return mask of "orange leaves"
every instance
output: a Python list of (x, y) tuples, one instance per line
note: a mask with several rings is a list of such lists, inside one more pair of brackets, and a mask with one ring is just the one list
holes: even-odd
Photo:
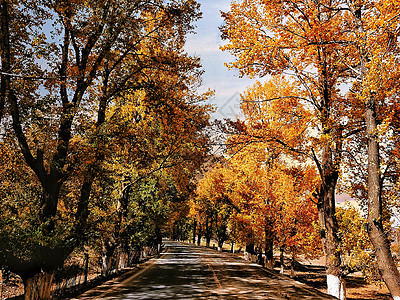
[(195, 218), (215, 209), (220, 215), (230, 213), (228, 227), (234, 239), (246, 243), (251, 235), (257, 245), (264, 245), (266, 232), (279, 244), (297, 248), (298, 253), (305, 249), (302, 245), (314, 245), (314, 250), (318, 248), (318, 238), (313, 241), (311, 237), (315, 238), (313, 223), (317, 219), (316, 208), (309, 201), (310, 194), (315, 187), (315, 173), (309, 170), (303, 172), (296, 168), (288, 169), (283, 162), (275, 161), (267, 162), (268, 156), (268, 150), (252, 143), (238, 152), (226, 163), (217, 165), (210, 171), (206, 173), (204, 178), (198, 183), (197, 197), (192, 206), (192, 213)]
[(260, 128), (259, 136), (263, 136), (265, 140), (272, 138), (280, 139), (294, 147), (293, 141), (297, 139), (296, 143), (300, 143), (299, 138), (302, 138), (304, 132), (310, 124), (311, 120), (311, 114), (303, 107), (301, 99), (301, 94), (297, 89), (295, 85), (280, 77), (275, 77), (263, 84), (257, 83), (246, 91), (242, 98), (242, 109), (247, 119), (250, 126), (255, 131)]
[(251, 76), (264, 76), (268, 74), (280, 74), (285, 70), (290, 70), (295, 73), (310, 68), (320, 68), (317, 57), (323, 54), (319, 51), (323, 48), (327, 51), (337, 43), (343, 42), (341, 28), (336, 25), (343, 20), (341, 14), (335, 14), (335, 8), (331, 9), (332, 4), (312, 1), (266, 1), (255, 0), (232, 4), (230, 12), (223, 14), (226, 23), (222, 29), (224, 38), (229, 39), (229, 43), (220, 49), (232, 52), (238, 59), (229, 66), (237, 68), (244, 74)]

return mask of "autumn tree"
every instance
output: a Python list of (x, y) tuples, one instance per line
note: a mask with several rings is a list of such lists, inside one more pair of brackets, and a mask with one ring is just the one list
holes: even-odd
[(268, 144), (260, 141), (248, 144), (247, 141), (244, 145), (238, 141), (246, 142), (241, 136), (234, 135), (228, 139), (229, 144), (234, 145), (231, 150), (234, 155), (231, 159), (231, 166), (234, 177), (235, 187), (232, 198), (236, 208), (237, 207), (243, 221), (247, 219), (250, 224), (257, 244), (264, 248), (267, 267), (272, 268), (274, 264), (273, 253), (273, 248), (279, 246), (282, 252), (290, 253), (295, 259), (296, 255), (309, 253), (314, 257), (319, 255), (319, 247), (315, 223), (317, 216), (317, 211), (312, 201), (312, 194), (318, 181), (312, 168), (302, 165), (295, 166), (290, 163), (287, 156), (283, 153), (270, 148)]
[(269, 151), (268, 145), (262, 142), (241, 144), (242, 137), (236, 135), (228, 136), (228, 144), (233, 145), (225, 155), (229, 158), (224, 164), (218, 164), (206, 173), (198, 185), (197, 198), (193, 200), (191, 209), (193, 217), (197, 217), (199, 223), (210, 218), (214, 220), (215, 238), (219, 241), (224, 240), (227, 228), (231, 238), (246, 246), (246, 252), (252, 255), (265, 253), (267, 267), (272, 269), (274, 265), (273, 248), (277, 245), (294, 255), (304, 254), (308, 251), (314, 255), (318, 255), (319, 243), (315, 223), (317, 219), (316, 207), (311, 205), (312, 192), (315, 188), (316, 179), (312, 169), (289, 166), (285, 156)]
[(363, 114), (366, 127), (365, 132), (368, 162), (367, 177), (368, 233), (374, 248), (377, 258), (378, 269), (394, 300), (400, 298), (400, 275), (391, 253), (389, 239), (384, 229), (384, 198), (382, 194), (384, 178), (380, 175), (391, 169), (393, 163), (389, 160), (382, 164), (382, 158), (386, 159), (379, 142), (384, 142), (384, 136), (389, 136), (389, 140), (395, 140), (396, 130), (391, 126), (396, 122), (394, 116), (398, 109), (397, 89), (398, 71), (398, 46), (395, 41), (398, 36), (399, 17), (398, 13), (400, 5), (399, 1), (363, 1), (359, 2), (350, 2), (347, 7), (349, 22), (352, 28), (350, 36), (355, 45), (349, 49), (354, 53), (352, 65), (356, 67), (351, 69), (352, 81), (353, 86), (352, 91), (355, 95), (356, 104), (363, 107)]
[[(332, 254), (339, 241), (330, 232), (330, 227), (336, 228), (334, 217), (334, 201), (322, 201), (324, 194), (331, 194), (335, 187), (345, 139), (356, 132), (364, 131), (368, 147), (368, 180), (369, 232), (378, 256), (381, 274), (393, 296), (398, 297), (399, 276), (392, 258), (388, 241), (381, 224), (383, 209), (381, 193), (382, 180), (380, 174), (385, 165), (380, 164), (379, 136), (393, 121), (392, 117), (396, 111), (396, 96), (398, 72), (397, 53), (398, 2), (389, 1), (271, 1), (267, 3), (260, 1), (244, 1), (232, 4), (231, 12), (225, 14), (226, 24), (222, 30), (231, 43), (223, 48), (232, 51), (239, 59), (231, 65), (242, 70), (242, 74), (254, 75), (279, 74), (291, 75), (304, 92), (301, 96), (311, 105), (319, 122), (321, 149), (321, 162), (314, 160), (320, 171), (322, 184), (319, 190), (320, 207), (326, 214), (322, 223), (327, 222), (327, 237), (330, 241), (327, 245), (333, 248), (327, 251)], [(333, 281), (340, 273), (339, 267), (340, 257), (333, 255), (331, 261), (335, 262), (328, 269)], [(340, 86), (340, 82), (346, 83), (351, 87), (348, 93), (348, 87)]]
[[(185, 90), (188, 83), (199, 67), (198, 61), (187, 56), (183, 51), (186, 33), (192, 29), (191, 22), (199, 17), (198, 4), (194, 1), (132, 1), (5, 1), (1, 1), (1, 90), (2, 130), (12, 130), (23, 158), (40, 190), (39, 197), (35, 198), (38, 209), (32, 212), (35, 222), (30, 223), (40, 240), (33, 240), (24, 253), (14, 252), (7, 246), (1, 254), (2, 264), (6, 264), (23, 278), (26, 288), (26, 298), (44, 298), (49, 296), (33, 289), (50, 280), (52, 271), (62, 264), (65, 259), (86, 237), (82, 232), (86, 227), (89, 214), (89, 200), (94, 183), (109, 152), (106, 136), (107, 111), (116, 98), (135, 91), (146, 91), (148, 105), (157, 108), (166, 107), (173, 111), (177, 102), (156, 95), (162, 92), (161, 86), (171, 84), (170, 78), (179, 78), (176, 90)], [(75, 194), (67, 189), (73, 185)], [(65, 194), (69, 200), (64, 202)]]
[(218, 244), (218, 248), (222, 249), (223, 245), (228, 238), (228, 222), (232, 215), (233, 211), (233, 206), (232, 208), (229, 192), (229, 185), (230, 183), (226, 173), (230, 172), (218, 163), (213, 169), (213, 170), (206, 173), (204, 178), (198, 182), (197, 189), (197, 197), (194, 201), (192, 208), (192, 216), (202, 216), (198, 219), (198, 223), (202, 223), (200, 218), (201, 218), (210, 224), (209, 226), (206, 222), (203, 226), (207, 228), (212, 225), (211, 231), (213, 232)]
[[(320, 184), (315, 193), (322, 228), (321, 235), (324, 241), (324, 249), (326, 256), (328, 287), (328, 293), (340, 297), (344, 297), (340, 264), (340, 256), (338, 250), (339, 240), (337, 236), (338, 227), (335, 215), (335, 190), (339, 175), (339, 169), (342, 159), (343, 140), (352, 134), (354, 129), (352, 121), (345, 125), (340, 121), (348, 114), (344, 112), (347, 107), (344, 98), (344, 94), (340, 89), (341, 77), (348, 68), (342, 58), (341, 46), (347, 43), (345, 33), (338, 24), (345, 23), (345, 16), (332, 8), (340, 4), (329, 1), (267, 1), (247, 0), (232, 3), (230, 11), (222, 14), (226, 22), (222, 29), (222, 36), (229, 41), (222, 49), (235, 55), (237, 59), (228, 66), (239, 69), (242, 75), (263, 77), (269, 75), (284, 76), (297, 88), (289, 90), (283, 86), (280, 93), (281, 86), (275, 84), (275, 91), (268, 91), (268, 82), (259, 95), (252, 94), (243, 101), (253, 103), (254, 111), (270, 102), (278, 102), (276, 109), (283, 109), (288, 102), (296, 100), (303, 106), (302, 110), (312, 114), (308, 129), (301, 131), (293, 131), (291, 135), (280, 135), (276, 138), (268, 133), (275, 131), (269, 127), (260, 138), (273, 141), (278, 147), (287, 149), (312, 159), (319, 172)], [(260, 113), (253, 123), (258, 122), (258, 129), (268, 125), (269, 117)], [(306, 120), (293, 109), (290, 114), (295, 118)], [(304, 134), (309, 137), (303, 145), (295, 144), (296, 140), (304, 140)], [(284, 128), (288, 132), (292, 122), (288, 122)]]
[(309, 166), (293, 166), (283, 169), (285, 175), (279, 178), (287, 177), (292, 185), (285, 200), (281, 202), (281, 206), (275, 220), (276, 236), (276, 242), (280, 250), (281, 273), (284, 269), (284, 263), (283, 256), (285, 252), (291, 256), (291, 277), (294, 272), (294, 265), (299, 255), (306, 258), (314, 258), (322, 256), (322, 251), (320, 235), (318, 223), (318, 212), (312, 194), (318, 182), (318, 176), (313, 168)]

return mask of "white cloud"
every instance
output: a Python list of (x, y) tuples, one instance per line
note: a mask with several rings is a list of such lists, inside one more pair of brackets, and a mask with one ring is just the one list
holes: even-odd
[(185, 49), (189, 54), (196, 55), (202, 55), (206, 54), (215, 53), (214, 54), (219, 52), (219, 45), (215, 43), (215, 40), (209, 37), (197, 37), (197, 36), (188, 39), (186, 45), (185, 44)]
[(245, 90), (247, 86), (251, 85), (254, 81), (247, 78), (239, 78), (238, 70), (230, 70), (223, 64), (235, 60), (229, 53), (221, 51), (219, 47), (223, 42), (221, 39), (221, 33), (219, 28), (223, 23), (223, 19), (221, 18), (220, 11), (228, 11), (230, 6), (231, 0), (199, 0), (203, 17), (197, 22), (195, 30), (197, 34), (189, 36), (185, 48), (188, 53), (200, 57), (205, 71), (203, 78), (202, 91), (209, 89), (215, 90), (215, 96), (211, 102), (219, 107), (217, 111), (214, 115), (214, 118), (229, 117), (233, 118), (240, 113), (240, 99), (239, 95)]

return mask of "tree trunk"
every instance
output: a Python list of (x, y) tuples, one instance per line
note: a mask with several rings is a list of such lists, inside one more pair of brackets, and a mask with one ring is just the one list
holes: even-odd
[(201, 244), (201, 236), (202, 238), (200, 231), (197, 236), (197, 245), (200, 246)]
[(115, 262), (115, 272), (118, 273), (119, 269), (120, 262), (121, 256), (121, 254), (118, 254)]
[(294, 250), (292, 250), (290, 262), (290, 278), (294, 278), (295, 274), (294, 266), (295, 262), (295, 254)]
[[(158, 225), (157, 224), (155, 232), (156, 230), (157, 246), (157, 253), (159, 253), (161, 249), (162, 241), (162, 236), (161, 227)], [(158, 245), (160, 245), (160, 249), (158, 249)]]
[(51, 290), (53, 275), (52, 273), (42, 272), (31, 277), (24, 280), (24, 290), (25, 288), (24, 299), (27, 300), (34, 300), (51, 299)]
[(269, 269), (273, 269), (274, 267), (275, 263), (273, 255), (273, 239), (271, 238), (266, 238), (265, 243), (265, 267)]
[(193, 234), (192, 241), (194, 245), (196, 242), (196, 234), (197, 224), (197, 220), (194, 220), (193, 227)]
[(224, 242), (224, 240), (218, 240), (218, 251), (222, 251)]
[(210, 247), (211, 233), (211, 224), (209, 224), (209, 218), (207, 218), (206, 221), (206, 246), (209, 247)]
[(246, 242), (244, 253), (244, 257), (245, 259), (250, 261), (251, 260), (251, 256), (255, 254), (255, 246), (253, 241), (249, 242)]
[(285, 246), (283, 245), (281, 246), (280, 247), (280, 274), (284, 274), (284, 252)]
[(342, 278), (341, 259), (338, 249), (339, 245), (338, 230), (338, 223), (335, 214), (335, 193), (337, 181), (339, 176), (338, 163), (334, 164), (332, 156), (332, 151), (329, 145), (326, 145), (323, 150), (322, 159), (320, 167), (321, 184), (318, 190), (318, 211), (321, 230), (321, 236), (323, 243), (324, 253), (326, 258), (327, 289), (328, 294), (342, 300), (345, 298), (344, 282)]
[(207, 235), (206, 238), (206, 246), (209, 247), (210, 247), (210, 235)]
[(267, 226), (265, 226), (265, 267), (269, 269), (273, 269), (275, 264), (274, 258), (273, 255), (273, 238), (271, 234), (270, 229), (272, 225), (270, 220), (267, 220)]
[(127, 267), (128, 267), (129, 257), (129, 255), (124, 251), (122, 251), (120, 257), (121, 257), (120, 260), (120, 268), (123, 269)]
[(368, 142), (368, 233), (376, 254), (378, 267), (381, 276), (389, 290), (392, 296), (396, 300), (400, 300), (400, 275), (392, 256), (390, 246), (389, 240), (384, 230), (382, 220), (382, 205), (381, 194), (380, 175), (379, 144), (377, 138), (377, 128), (374, 98), (371, 96), (366, 106), (366, 110), (365, 117)]
[(111, 267), (111, 263), (112, 257), (104, 253), (102, 256), (102, 264), (101, 275), (103, 276), (107, 276), (110, 272)]
[(116, 244), (111, 241), (107, 240), (105, 240), (104, 242), (103, 240), (102, 253), (102, 267), (101, 274), (104, 276), (106, 276), (110, 273), (112, 265), (112, 259), (116, 248)]
[(247, 243), (245, 249), (246, 252), (252, 255), (255, 254), (255, 249), (254, 249), (255, 247), (254, 242), (249, 242), (251, 243)]
[(328, 294), (342, 300), (345, 299), (344, 282), (342, 278), (341, 261), (340, 252), (338, 251), (339, 241), (337, 234), (338, 230), (338, 225), (335, 214), (335, 187), (337, 179), (330, 178), (332, 179), (327, 181), (326, 188), (328, 189), (324, 195), (322, 195), (322, 210), (319, 215), (324, 214), (323, 222), (322, 236), (324, 243), (324, 251), (326, 259), (326, 267)]
[(227, 225), (224, 224), (220, 226), (217, 229), (218, 248), (218, 250), (222, 251), (223, 244), (224, 244), (227, 238)]

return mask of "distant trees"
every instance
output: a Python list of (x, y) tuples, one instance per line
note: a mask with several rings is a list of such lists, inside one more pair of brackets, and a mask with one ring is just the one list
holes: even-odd
[(275, 245), (294, 256), (301, 254), (310, 255), (318, 255), (320, 243), (316, 224), (318, 216), (316, 208), (312, 203), (311, 194), (314, 188), (315, 175), (309, 170), (302, 174), (296, 174), (304, 171), (293, 166), (285, 167), (285, 157), (276, 154), (272, 160), (263, 143), (249, 145), (244, 149), (239, 150), (243, 146), (238, 143), (235, 149), (231, 149), (231, 154), (236, 153), (229, 161), (218, 164), (211, 170), (204, 174), (204, 178), (199, 181), (196, 198), (191, 202), (191, 214), (202, 229), (206, 228), (204, 234), (207, 239), (207, 230), (212, 233), (221, 248), (228, 235), (231, 240), (247, 246), (245, 250), (251, 254), (261, 254), (264, 250), (268, 269), (273, 267), (273, 249)]

